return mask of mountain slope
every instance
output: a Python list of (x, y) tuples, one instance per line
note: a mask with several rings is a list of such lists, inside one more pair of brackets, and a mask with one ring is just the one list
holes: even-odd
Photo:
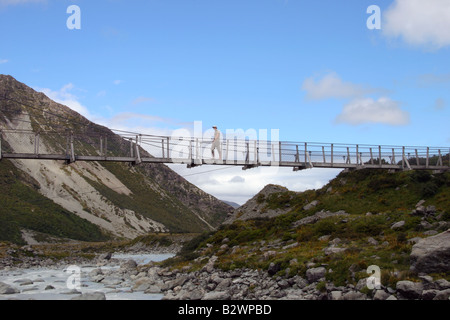
[[(189, 266), (194, 270), (205, 270), (213, 260), (215, 268), (226, 270), (237, 270), (257, 269), (287, 279), (297, 276), (307, 279), (319, 267), (323, 271), (321, 283), (322, 289), (348, 285), (357, 286), (360, 280), (364, 281), (368, 276), (368, 267), (375, 265), (381, 269), (381, 285), (393, 288), (399, 280), (420, 281), (419, 274), (410, 268), (414, 261), (411, 257), (413, 245), (423, 238), (443, 233), (450, 228), (450, 171), (439, 173), (425, 171), (395, 172), (365, 169), (351, 172), (342, 172), (321, 189), (302, 192), (293, 192), (279, 186), (268, 185), (258, 195), (236, 210), (231, 220), (216, 231), (197, 237), (187, 244), (176, 258), (167, 262), (176, 268)], [(449, 266), (448, 250), (428, 258), (439, 266)], [(436, 275), (450, 280), (448, 272)], [(434, 249), (440, 248), (432, 243)]]
[[(26, 180), (34, 181), (31, 186), (39, 195), (51, 200), (59, 208), (76, 215), (110, 236), (130, 238), (149, 232), (197, 232), (210, 230), (219, 225), (232, 208), (191, 184), (163, 164), (141, 164), (133, 167), (125, 163), (85, 162), (77, 162), (67, 165), (61, 161), (45, 160), (1, 160), (0, 165), (4, 169), (10, 161)], [(28, 137), (7, 130), (28, 130), (40, 133), (41, 142), (39, 147), (42, 153), (65, 153), (67, 145), (67, 136), (71, 131), (76, 137), (76, 151), (88, 154), (101, 154), (96, 148), (100, 136), (106, 136), (108, 155), (125, 154), (129, 149), (129, 143), (105, 127), (93, 123), (67, 107), (53, 101), (41, 93), (37, 92), (9, 76), (0, 75), (0, 128), (2, 128), (2, 151), (27, 152), (34, 147)], [(37, 226), (14, 221), (18, 228), (26, 228), (39, 231)], [(23, 215), (31, 215), (31, 211), (23, 206)], [(150, 156), (145, 150), (141, 149), (141, 155), (145, 157)], [(8, 183), (2, 181), (2, 188), (8, 188)], [(51, 131), (59, 134), (44, 134)], [(7, 177), (10, 171), (3, 171)]]
[[(226, 222), (230, 223), (236, 220), (242, 220), (271, 217), (287, 213), (297, 214), (312, 213), (319, 211), (344, 211), (351, 214), (364, 214), (368, 212), (376, 213), (389, 212), (406, 212), (414, 209), (416, 204), (421, 200), (425, 200), (424, 205), (430, 204), (436, 206), (437, 210), (450, 212), (450, 172), (434, 173), (427, 171), (408, 171), (392, 173), (386, 170), (370, 169), (366, 169), (348, 172), (344, 171), (319, 190), (308, 190), (304, 192), (293, 192), (279, 186), (268, 185), (245, 204), (236, 210)], [(448, 154), (443, 157), (444, 163), (448, 163)]]

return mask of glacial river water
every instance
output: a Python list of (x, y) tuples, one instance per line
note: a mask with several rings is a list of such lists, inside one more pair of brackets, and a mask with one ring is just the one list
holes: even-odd
[[(78, 286), (80, 293), (99, 292), (104, 292), (107, 300), (158, 300), (162, 298), (163, 294), (146, 294), (142, 292), (132, 292), (131, 288), (132, 282), (113, 283), (115, 282), (103, 283), (91, 282), (88, 275), (91, 271), (100, 267), (93, 266), (67, 266), (63, 269), (43, 268), (35, 268), (5, 271), (0, 269), (0, 282), (10, 285), (20, 291), (20, 293), (4, 295), (0, 294), (0, 300), (14, 299), (27, 300), (31, 299), (38, 300), (69, 300), (80, 294), (74, 292), (73, 287)], [(107, 271), (108, 269), (119, 268), (121, 262), (132, 259), (139, 264), (145, 264), (151, 261), (162, 261), (173, 256), (173, 254), (115, 254), (111, 257), (121, 261), (116, 265), (101, 266), (101, 269)], [(74, 278), (77, 274), (73, 273), (73, 269), (80, 272), (79, 277)]]

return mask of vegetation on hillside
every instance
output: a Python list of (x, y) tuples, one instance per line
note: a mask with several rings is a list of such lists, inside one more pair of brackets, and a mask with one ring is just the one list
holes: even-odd
[[(338, 286), (348, 284), (356, 284), (359, 279), (367, 277), (367, 266), (378, 265), (382, 271), (382, 284), (391, 285), (400, 279), (413, 279), (417, 276), (410, 271), (409, 255), (414, 242), (410, 240), (416, 237), (427, 237), (430, 229), (437, 232), (446, 231), (450, 224), (450, 172), (436, 173), (425, 171), (415, 171), (391, 173), (387, 171), (371, 170), (360, 170), (349, 172), (343, 172), (321, 189), (298, 193), (289, 191), (280, 192), (257, 198), (258, 202), (264, 204), (266, 208), (289, 208), (288, 212), (271, 219), (258, 218), (245, 221), (237, 220), (229, 225), (224, 225), (216, 232), (201, 235), (188, 243), (177, 257), (165, 264), (179, 267), (188, 266), (193, 269), (201, 268), (213, 254), (219, 257), (215, 266), (227, 270), (238, 268), (248, 268), (266, 270), (273, 264), (279, 276), (304, 275), (309, 265), (326, 266), (327, 270), (326, 278)], [(294, 223), (301, 219), (322, 211), (336, 212), (341, 210), (345, 211), (348, 215), (328, 217), (313, 223), (299, 225)], [(435, 213), (425, 217), (412, 214), (420, 200), (425, 200), (423, 206), (435, 206)], [(306, 210), (302, 207), (315, 200), (318, 202), (316, 206)], [(393, 229), (393, 223), (404, 221), (403, 226)]]
[[(231, 208), (217, 199), (207, 194), (181, 177), (165, 165), (142, 163), (134, 167), (124, 163), (99, 163), (93, 165), (107, 169), (124, 184), (133, 193), (129, 195), (122, 194), (91, 172), (87, 174), (80, 169), (76, 172), (102, 195), (102, 200), (121, 209), (128, 209), (135, 212), (137, 218), (146, 217), (162, 224), (172, 232), (202, 232), (218, 226), (224, 219)], [(64, 154), (70, 150), (68, 144), (73, 136), (75, 155), (130, 156), (130, 142), (105, 127), (95, 124), (69, 108), (51, 100), (42, 93), (37, 92), (9, 76), (0, 75), (0, 127), (24, 128), (40, 134), (40, 144), (56, 154)], [(0, 165), (3, 178), (0, 187), (8, 192), (2, 193), (2, 199), (6, 206), (3, 210), (6, 214), (0, 216), (0, 222), (4, 222), (0, 227), (0, 240), (7, 240), (18, 243), (23, 242), (19, 230), (23, 228), (71, 238), (78, 240), (85, 239), (91, 241), (107, 239), (96, 227), (94, 231), (88, 231), (88, 222), (82, 219), (74, 220), (68, 211), (53, 203), (52, 199), (44, 201), (44, 197), (37, 191), (39, 184), (36, 180), (31, 188), (27, 188), (22, 181), (33, 180), (32, 173), (20, 173), (16, 170), (10, 169), (10, 162), (1, 160)], [(73, 198), (80, 201), (84, 211), (96, 215), (96, 208), (79, 199), (82, 192), (75, 187), (69, 188), (64, 184), (59, 187), (70, 193)], [(30, 133), (30, 142), (20, 146), (29, 149), (25, 152), (34, 152), (34, 135)], [(2, 152), (12, 152), (12, 148), (7, 143), (8, 139), (2, 139)], [(63, 167), (59, 173), (71, 175), (71, 171), (69, 167)], [(140, 148), (141, 157), (152, 157), (144, 149)], [(124, 219), (124, 223), (130, 228), (137, 228)], [(80, 226), (72, 227), (78, 221), (83, 221)], [(40, 212), (45, 212), (46, 216), (39, 216)], [(9, 192), (12, 185), (15, 193)], [(53, 181), (46, 181), (50, 186)], [(71, 223), (63, 222), (71, 219)], [(108, 221), (107, 217), (101, 217)]]
[(2, 160), (0, 167), (0, 240), (9, 241), (19, 244), (25, 244), (21, 234), (21, 229), (27, 229), (57, 237), (74, 239), (84, 241), (104, 241), (110, 238), (96, 226), (86, 220), (79, 217), (63, 208), (51, 200), (45, 197), (38, 192), (38, 184), (30, 177), (19, 170), (8, 160)]

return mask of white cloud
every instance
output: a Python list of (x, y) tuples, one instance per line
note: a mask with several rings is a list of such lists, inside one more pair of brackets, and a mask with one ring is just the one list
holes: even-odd
[(46, 88), (36, 88), (36, 90), (41, 92), (45, 94), (49, 98), (54, 101), (64, 105), (79, 113), (85, 117), (91, 120), (92, 116), (89, 112), (88, 109), (79, 102), (79, 98), (70, 92), (75, 88), (73, 84), (70, 83), (63, 86), (60, 90), (56, 91)]
[(450, 45), (450, 1), (446, 0), (396, 0), (382, 15), (384, 19), (382, 29), (384, 34), (389, 37), (401, 38), (407, 43), (412, 45), (423, 46), (433, 49), (438, 49)]
[(306, 91), (307, 95), (307, 98), (315, 100), (325, 99), (332, 98), (351, 98), (361, 96), (365, 94), (376, 92), (381, 90), (380, 89), (376, 89), (349, 82), (345, 82), (335, 73), (333, 72), (326, 75), (321, 79), (317, 80), (313, 77), (308, 78), (303, 82), (302, 86), (302, 90)]
[(409, 123), (409, 113), (400, 109), (399, 103), (386, 97), (382, 97), (377, 100), (370, 98), (364, 98), (356, 99), (345, 105), (340, 115), (336, 119), (336, 123), (345, 123), (353, 125), (357, 125), (365, 123), (379, 123), (391, 125), (405, 125)]
[(322, 169), (316, 168), (294, 172), (291, 168), (269, 167), (260, 167), (243, 171), (241, 167), (224, 167), (204, 166), (187, 169), (185, 165), (169, 165), (169, 167), (206, 192), (212, 194), (218, 199), (232, 201), (242, 205), (256, 194), (268, 184), (275, 184), (283, 186), (290, 190), (299, 192), (311, 189), (316, 189), (320, 188), (336, 176), (342, 170), (338, 169)]
[(5, 59), (0, 59), (0, 64), (4, 64), (9, 62), (9, 60)]
[(118, 85), (124, 82), (121, 80), (115, 80), (114, 79), (113, 84)]

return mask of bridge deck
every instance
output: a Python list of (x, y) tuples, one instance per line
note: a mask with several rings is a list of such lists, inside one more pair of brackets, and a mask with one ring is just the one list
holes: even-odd
[[(78, 161), (99, 161), (126, 162), (134, 164), (148, 163), (184, 164), (190, 167), (205, 165), (217, 165), (240, 166), (246, 169), (262, 166), (292, 167), (295, 171), (309, 168), (374, 169), (407, 170), (449, 170), (448, 155), (443, 155), (450, 152), (448, 147), (395, 146), (294, 142), (251, 140), (233, 138), (222, 140), (220, 150), (222, 154), (221, 160), (213, 159), (211, 155), (211, 140), (202, 138), (120, 134), (115, 136), (115, 146), (108, 146), (108, 136), (88, 136), (80, 134), (49, 132), (34, 133), (30, 131), (2, 130), (0, 134), (0, 159), (19, 159), (60, 160), (68, 163)], [(117, 147), (117, 136), (122, 147)]]

